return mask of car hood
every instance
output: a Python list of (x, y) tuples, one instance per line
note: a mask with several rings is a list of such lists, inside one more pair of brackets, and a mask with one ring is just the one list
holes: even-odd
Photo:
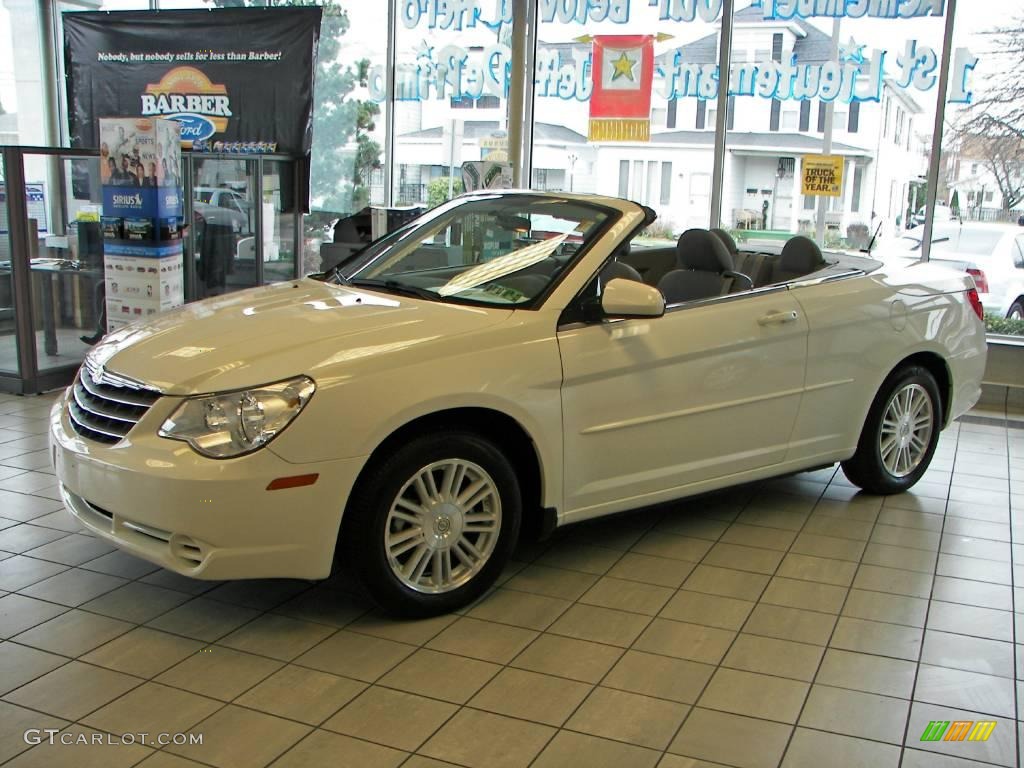
[(416, 299), (303, 279), (206, 299), (116, 331), (106, 337), (90, 354), (91, 360), (116, 373), (171, 394), (183, 395), (246, 388), (305, 374), (313, 377), (333, 375), (333, 369), (350, 361), (386, 355), (484, 328), (512, 316), (512, 309), (474, 307)]

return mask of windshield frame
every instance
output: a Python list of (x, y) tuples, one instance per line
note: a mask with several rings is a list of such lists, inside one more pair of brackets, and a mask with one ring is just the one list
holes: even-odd
[[(623, 216), (622, 211), (598, 201), (571, 194), (565, 195), (527, 191), (504, 192), (497, 190), (492, 192), (476, 192), (464, 194), (430, 210), (396, 230), (369, 244), (325, 275), (325, 279), (333, 279), (343, 285), (352, 283), (359, 288), (359, 274), (373, 265), (378, 259), (385, 258), (395, 246), (410, 237), (415, 241), (416, 233), (468, 203), (497, 199), (521, 199), (527, 201), (563, 202), (590, 208), (604, 216), (604, 220), (597, 225), (565, 265), (536, 296), (519, 303), (503, 303), (466, 297), (457, 294), (445, 295), (441, 294), (421, 300), (509, 310), (523, 309), (534, 310), (540, 308), (552, 293), (596, 244), (602, 241)], [(365, 286), (366, 290), (389, 291), (386, 286)]]

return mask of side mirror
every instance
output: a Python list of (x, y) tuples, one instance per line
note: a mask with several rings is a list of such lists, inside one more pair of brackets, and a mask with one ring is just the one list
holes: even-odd
[(661, 317), (665, 311), (665, 301), (661, 292), (655, 288), (633, 280), (615, 278), (605, 284), (601, 299), (601, 307), (606, 317), (617, 318)]

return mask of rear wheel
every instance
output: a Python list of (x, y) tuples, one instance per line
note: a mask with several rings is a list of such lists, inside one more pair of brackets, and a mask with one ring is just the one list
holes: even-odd
[(1024, 299), (1018, 298), (1011, 306), (1008, 312), (1007, 316), (1009, 319), (1024, 320)]
[(852, 482), (866, 491), (883, 495), (899, 493), (912, 487), (927, 470), (936, 447), (942, 420), (941, 400), (935, 379), (928, 370), (919, 366), (906, 366), (892, 373), (882, 385), (870, 409), (854, 456), (842, 464), (844, 472)]
[(515, 544), (520, 526), (521, 502), (519, 486), (514, 471), (497, 446), (479, 435), (466, 432), (449, 432), (418, 437), (381, 460), (361, 482), (347, 510), (342, 543), (350, 565), (369, 596), (387, 612), (405, 616), (425, 616), (448, 612), (470, 603), (494, 583)]

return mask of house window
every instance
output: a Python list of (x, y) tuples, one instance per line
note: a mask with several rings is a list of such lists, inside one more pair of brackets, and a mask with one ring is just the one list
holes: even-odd
[(666, 120), (666, 128), (671, 129), (676, 128), (677, 110), (678, 103), (676, 99), (668, 100)]
[(735, 122), (735, 95), (729, 95), (728, 98), (727, 125), (727, 130), (733, 130)]
[(987, 191), (984, 198), (986, 203), (990, 203), (993, 202), (994, 198), (994, 192), (992, 191)]
[(808, 132), (810, 123), (810, 112), (811, 106), (810, 101), (806, 100), (800, 101), (799, 124), (799, 132)]
[(782, 62), (783, 33), (776, 33), (773, 35), (772, 54), (772, 60), (776, 62)]
[(806, 211), (813, 211), (815, 208), (816, 198), (812, 196), (805, 196), (803, 200), (803, 209)]
[(697, 103), (696, 123), (695, 126), (697, 130), (701, 130), (705, 128), (706, 122), (707, 104), (705, 100), (699, 99)]
[(974, 176), (978, 175), (979, 169), (979, 164), (975, 163), (974, 162), (971, 166), (971, 175)]
[(849, 133), (857, 133), (859, 129), (860, 105), (860, 101), (854, 101), (849, 105), (848, 130)]
[(797, 111), (788, 109), (782, 112), (782, 131), (792, 132), (797, 130), (798, 125), (799, 115)]
[(860, 164), (856, 164), (854, 171), (851, 207), (851, 212), (855, 213), (859, 212), (863, 180), (863, 168)]
[(618, 190), (618, 197), (627, 199), (629, 191), (629, 161), (625, 160), (620, 160), (619, 167)]
[(825, 128), (827, 108), (825, 101), (820, 101), (819, 106), (817, 120), (817, 132), (824, 134)]
[(891, 109), (891, 98), (885, 98), (884, 101), (883, 130), (883, 138), (887, 138), (889, 134), (889, 128)]
[(777, 99), (772, 99), (771, 103), (770, 122), (769, 127), (770, 131), (778, 131), (780, 127), (780, 123), (781, 101)]
[(634, 160), (632, 171), (633, 176), (631, 186), (631, 198), (635, 201), (640, 201), (643, 194), (644, 161), (640, 160)]
[(661, 162), (661, 178), (660, 201), (661, 205), (669, 205), (671, 201), (672, 162)]
[(902, 141), (905, 124), (905, 114), (901, 107), (897, 107), (896, 112), (896, 120), (894, 138), (894, 142), (896, 145), (900, 145)]

